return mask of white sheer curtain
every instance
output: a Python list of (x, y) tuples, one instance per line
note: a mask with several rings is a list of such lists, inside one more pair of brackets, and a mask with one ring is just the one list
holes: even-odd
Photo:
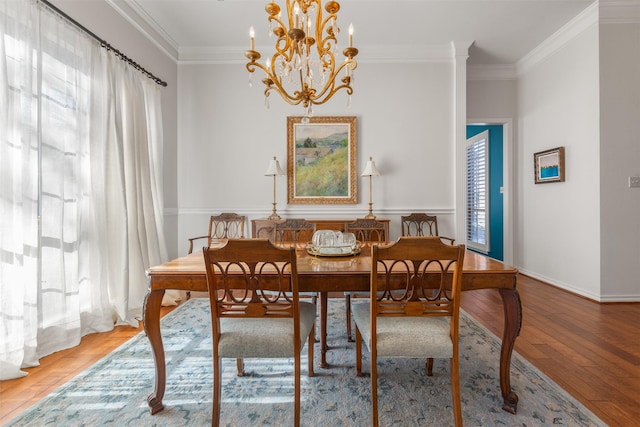
[(86, 333), (110, 330), (115, 323), (128, 323), (137, 327), (146, 288), (144, 269), (166, 260), (163, 226), (161, 181), (162, 147), (160, 92), (156, 84), (101, 47), (96, 42), (36, 1), (2, 1), (0, 8), (0, 380), (24, 376), (23, 368), (37, 365), (40, 357), (76, 345)]

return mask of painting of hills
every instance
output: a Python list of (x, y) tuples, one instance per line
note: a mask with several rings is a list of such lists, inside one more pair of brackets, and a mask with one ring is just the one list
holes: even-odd
[(349, 124), (326, 124), (318, 123), (316, 124), (300, 124), (295, 127), (295, 163), (294, 167), (295, 181), (295, 197), (348, 197), (350, 185), (349, 178)]

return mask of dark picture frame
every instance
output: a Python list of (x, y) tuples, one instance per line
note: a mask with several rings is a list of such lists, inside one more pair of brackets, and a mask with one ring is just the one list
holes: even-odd
[(535, 184), (558, 182), (565, 182), (565, 151), (563, 146), (551, 149), (535, 153), (534, 154), (534, 162)]

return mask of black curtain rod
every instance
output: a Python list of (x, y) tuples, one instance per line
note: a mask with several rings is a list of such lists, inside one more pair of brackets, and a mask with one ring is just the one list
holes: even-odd
[(116, 56), (147, 76), (161, 86), (166, 87), (167, 83), (154, 75), (114, 47), (79, 23), (57, 7), (52, 4), (47, 0), (38, 0), (47, 6), (84, 32), (100, 42), (101, 46), (109, 51), (113, 51)]

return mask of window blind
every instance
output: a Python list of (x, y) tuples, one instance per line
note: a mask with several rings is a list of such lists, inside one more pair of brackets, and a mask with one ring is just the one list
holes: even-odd
[(466, 151), (467, 169), (467, 187), (466, 191), (467, 197), (466, 201), (467, 211), (466, 232), (467, 244), (469, 247), (485, 253), (489, 252), (489, 228), (488, 207), (489, 201), (488, 197), (489, 185), (489, 138), (488, 131), (484, 131), (474, 137), (468, 139)]

